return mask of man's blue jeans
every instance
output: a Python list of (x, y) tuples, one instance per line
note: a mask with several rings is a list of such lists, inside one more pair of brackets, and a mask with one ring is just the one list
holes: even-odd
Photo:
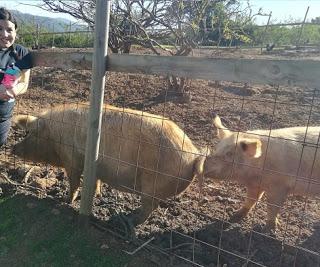
[(11, 125), (11, 120), (15, 103), (13, 100), (13, 102), (3, 101), (0, 100), (0, 148), (4, 143), (5, 145), (8, 135)]

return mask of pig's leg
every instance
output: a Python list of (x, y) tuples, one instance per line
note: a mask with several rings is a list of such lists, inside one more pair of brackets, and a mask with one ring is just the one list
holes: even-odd
[(82, 170), (81, 169), (69, 168), (71, 169), (66, 168), (66, 172), (68, 177), (70, 186), (69, 189), (69, 200), (71, 204), (74, 202), (78, 195), (79, 191), (80, 179), (82, 172)]
[(148, 219), (148, 218), (153, 211), (158, 208), (159, 204), (159, 200), (158, 199), (147, 196), (142, 196), (141, 199), (142, 206), (141, 207), (140, 216), (139, 214), (140, 219), (140, 223), (141, 223)]
[(102, 180), (98, 179), (97, 178), (96, 187), (95, 193), (96, 197), (100, 197), (102, 195), (101, 192), (101, 181)]
[(239, 210), (235, 212), (235, 214), (231, 217), (230, 222), (238, 222), (242, 220), (243, 218), (247, 216), (247, 215), (250, 211), (262, 197), (264, 193), (260, 188), (256, 187), (251, 187), (247, 188), (247, 196), (245, 201), (243, 205)]
[(84, 160), (84, 156), (81, 154), (76, 152), (78, 151), (74, 148), (73, 147), (72, 153), (61, 153), (61, 158), (64, 164), (66, 173), (68, 177), (70, 186), (69, 189), (69, 200), (71, 204), (74, 202), (78, 195), (79, 191), (80, 180), (83, 170)]
[[(78, 171), (72, 170), (70, 175), (68, 175), (69, 179), (70, 186), (69, 195), (69, 200), (71, 204), (75, 201), (78, 196), (79, 193), (80, 179), (82, 172)], [(99, 179), (97, 179), (96, 184), (95, 195), (96, 197), (100, 197), (101, 195), (101, 180)]]
[(133, 224), (136, 225), (140, 224), (147, 220), (153, 210), (157, 209), (159, 205), (159, 201), (156, 199), (149, 196), (143, 195), (141, 197), (141, 206), (136, 212), (133, 217)]
[(156, 176), (158, 180), (162, 178), (158, 177), (153, 173), (145, 172), (141, 172), (138, 178), (137, 179), (137, 186), (136, 188), (141, 195), (141, 207), (134, 212), (133, 217), (133, 222), (135, 225), (140, 224), (147, 220), (152, 211), (156, 209), (159, 205), (159, 202), (157, 198), (153, 197), (159, 189), (158, 187), (157, 189)]
[(267, 203), (268, 201), (267, 208), (267, 214), (266, 231), (274, 230), (279, 223), (278, 218), (279, 213), (281, 208), (287, 199), (288, 191), (286, 188), (280, 188), (282, 187), (278, 188), (272, 188), (273, 190), (268, 191), (267, 194)]

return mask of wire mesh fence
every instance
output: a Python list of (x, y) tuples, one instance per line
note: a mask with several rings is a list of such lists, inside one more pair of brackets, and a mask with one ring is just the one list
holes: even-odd
[[(125, 235), (129, 234), (126, 221), (116, 221), (120, 213), (129, 214), (140, 205), (138, 196), (122, 192), (145, 193), (139, 186), (140, 172), (149, 172), (150, 182), (154, 177), (163, 181), (163, 167), (174, 163), (168, 156), (160, 157), (162, 150), (168, 146), (157, 139), (168, 121), (154, 115), (150, 118), (147, 112), (171, 119), (188, 135), (196, 147), (205, 147), (201, 155), (206, 155), (209, 148), (213, 152), (218, 148), (215, 133), (216, 129), (212, 124), (212, 111), (220, 115), (223, 123), (232, 131), (240, 135), (246, 130), (259, 129), (267, 129), (265, 133), (248, 137), (261, 139), (273, 135), (275, 129), (294, 126), (317, 126), (319, 121), (319, 90), (313, 89), (251, 84), (246, 90), (240, 83), (222, 82), (217, 86), (209, 82), (197, 80), (191, 82), (189, 93), (191, 97), (186, 104), (173, 91), (163, 90), (166, 83), (164, 77), (111, 73), (107, 85), (106, 98), (108, 102), (120, 108), (114, 115), (120, 119), (109, 126), (109, 114), (104, 119), (103, 135), (108, 136), (114, 150), (106, 150), (106, 139), (101, 139), (101, 160), (109, 161), (115, 169), (112, 175), (120, 183), (115, 186), (119, 191), (112, 189), (113, 183), (108, 180), (102, 186), (102, 197), (95, 200), (94, 215), (102, 221), (115, 220), (109, 227)], [(240, 224), (230, 223), (229, 218), (241, 207), (243, 202), (252, 198), (256, 200), (257, 196), (245, 196), (246, 189), (240, 181), (218, 181), (206, 178), (200, 196), (197, 181), (193, 182), (186, 192), (169, 200), (154, 193), (165, 189), (157, 181), (152, 188), (156, 192), (148, 192), (147, 197), (166, 199), (147, 221), (136, 228), (136, 235), (144, 242), (154, 236), (157, 238), (148, 245), (155, 246), (163, 252), (175, 255), (199, 266), (217, 265), (238, 266), (246, 265), (261, 266), (317, 266), (319, 257), (317, 247), (317, 226), (319, 206), (316, 197), (306, 197), (305, 192), (299, 197), (290, 197), (281, 208), (280, 225), (272, 236), (264, 232), (263, 227), (267, 220), (267, 199), (262, 198)], [(84, 153), (83, 139), (79, 144), (77, 134), (85, 132), (85, 126), (79, 126), (78, 120), (67, 118), (68, 104), (76, 105), (75, 111), (79, 110), (88, 96), (88, 85), (84, 81), (90, 79), (90, 72), (84, 71), (79, 73), (58, 71), (53, 69), (37, 70), (33, 73), (42, 73), (45, 77), (32, 82), (29, 94), (19, 101), (17, 113), (26, 112), (35, 116), (43, 107), (47, 107), (49, 119), (46, 124), (58, 129), (57, 133), (51, 130), (50, 138), (54, 139), (54, 145), (62, 156), (60, 149), (70, 146), (68, 150)], [(39, 175), (48, 184), (44, 193), (58, 199), (69, 194), (66, 174), (61, 180), (61, 170), (47, 165), (46, 169), (33, 170), (27, 183), (34, 183)], [(293, 172), (299, 168), (299, 160), (291, 160), (287, 154), (281, 161), (289, 160), (290, 190), (298, 189), (302, 178), (311, 186), (305, 190), (317, 190), (318, 184), (316, 175), (303, 177), (298, 180)], [(318, 141), (292, 140), (297, 138), (291, 135), (286, 139), (276, 139), (279, 147), (293, 144), (300, 156), (301, 148), (313, 149), (317, 156)], [(179, 170), (184, 169), (179, 161), (173, 164), (177, 173), (172, 176), (168, 183), (170, 190), (176, 190), (176, 184), (185, 180), (179, 174)], [(281, 187), (287, 180), (285, 170), (275, 170), (269, 167), (268, 171), (278, 178), (271, 186)], [(246, 164), (234, 159), (234, 166), (225, 168), (224, 172), (233, 171), (236, 177), (242, 163), (248, 168), (247, 173), (263, 168)], [(143, 144), (149, 146), (149, 150), (154, 152), (155, 158), (152, 160), (149, 154), (146, 160), (152, 162), (153, 166), (146, 166), (141, 155)], [(61, 121), (50, 121), (51, 114), (55, 111), (49, 106), (62, 104)], [(38, 147), (32, 152), (43, 151), (47, 154), (52, 154), (47, 135), (44, 140), (38, 139), (40, 143), (45, 140), (46, 148)], [(160, 125), (157, 132), (146, 138), (146, 132), (150, 134), (152, 123), (148, 120)], [(127, 171), (136, 179), (129, 186), (124, 178)], [(171, 148), (168, 153), (179, 153), (183, 151), (188, 155), (187, 150), (183, 147)], [(309, 160), (316, 170), (318, 158), (311, 155)], [(53, 178), (58, 180), (52, 188), (48, 182)], [(133, 108), (143, 112), (136, 113), (123, 108)], [(264, 179), (258, 176), (251, 179), (258, 179), (262, 183)], [(74, 206), (78, 207), (80, 199), (76, 199)], [(46, 132), (38, 128), (39, 135)], [(138, 131), (130, 136), (133, 129)], [(131, 155), (126, 149), (132, 148)], [(128, 160), (128, 152), (133, 158)], [(283, 147), (276, 153), (282, 153)], [(83, 82), (78, 83), (79, 76)], [(34, 165), (28, 161), (28, 166)], [(52, 81), (55, 85), (50, 87)]]
[[(140, 244), (153, 248), (152, 252), (164, 255), (156, 260), (160, 266), (178, 265), (195, 266), (319, 266), (319, 186), (320, 92), (318, 88), (220, 81), (188, 80), (183, 91), (179, 91), (169, 86), (168, 77), (149, 75), (109, 72), (105, 92), (106, 105), (103, 110), (102, 131), (97, 176), (102, 180), (100, 196), (95, 196), (93, 213), (99, 225), (105, 225), (129, 240), (133, 233), (140, 240)], [(29, 121), (35, 116), (36, 120), (27, 124), (26, 129), (29, 135), (25, 139), (25, 132), (13, 128), (6, 150), (2, 151), (2, 162), (9, 164), (4, 171), (11, 180), (28, 186), (18, 190), (61, 201), (75, 191), (80, 181), (84, 155), (86, 127), (91, 71), (35, 67), (33, 71), (28, 93), (18, 99), (15, 114), (28, 114)], [(259, 49), (235, 52), (199, 48), (192, 53), (194, 57), (211, 57), (215, 55), (238, 58), (260, 56)], [(27, 140), (25, 149), (18, 158), (11, 153), (11, 148), (22, 140)], [(141, 54), (148, 53), (147, 49), (132, 47), (133, 52)], [(78, 210), (80, 202), (75, 196), (73, 207)], [(221, 118), (222, 124), (213, 122), (217, 115)], [(132, 229), (133, 222), (141, 223)], [(198, 182), (204, 176), (203, 183)]]

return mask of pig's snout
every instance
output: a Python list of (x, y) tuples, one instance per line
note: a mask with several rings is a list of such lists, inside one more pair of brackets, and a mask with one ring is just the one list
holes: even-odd
[(232, 165), (229, 164), (220, 160), (220, 159), (213, 157), (207, 157), (207, 158), (204, 163), (203, 172), (204, 177), (213, 179), (218, 180), (226, 180), (232, 178), (230, 177), (231, 173)]

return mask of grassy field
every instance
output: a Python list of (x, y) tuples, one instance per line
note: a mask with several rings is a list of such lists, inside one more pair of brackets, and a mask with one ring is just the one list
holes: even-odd
[(0, 266), (124, 266), (128, 265), (129, 260), (126, 254), (122, 252), (121, 245), (106, 234), (90, 227), (86, 229), (79, 228), (76, 221), (77, 215), (75, 211), (65, 206), (60, 206), (55, 202), (47, 199), (43, 200), (34, 197), (22, 195), (16, 195), (8, 198), (0, 198)]

